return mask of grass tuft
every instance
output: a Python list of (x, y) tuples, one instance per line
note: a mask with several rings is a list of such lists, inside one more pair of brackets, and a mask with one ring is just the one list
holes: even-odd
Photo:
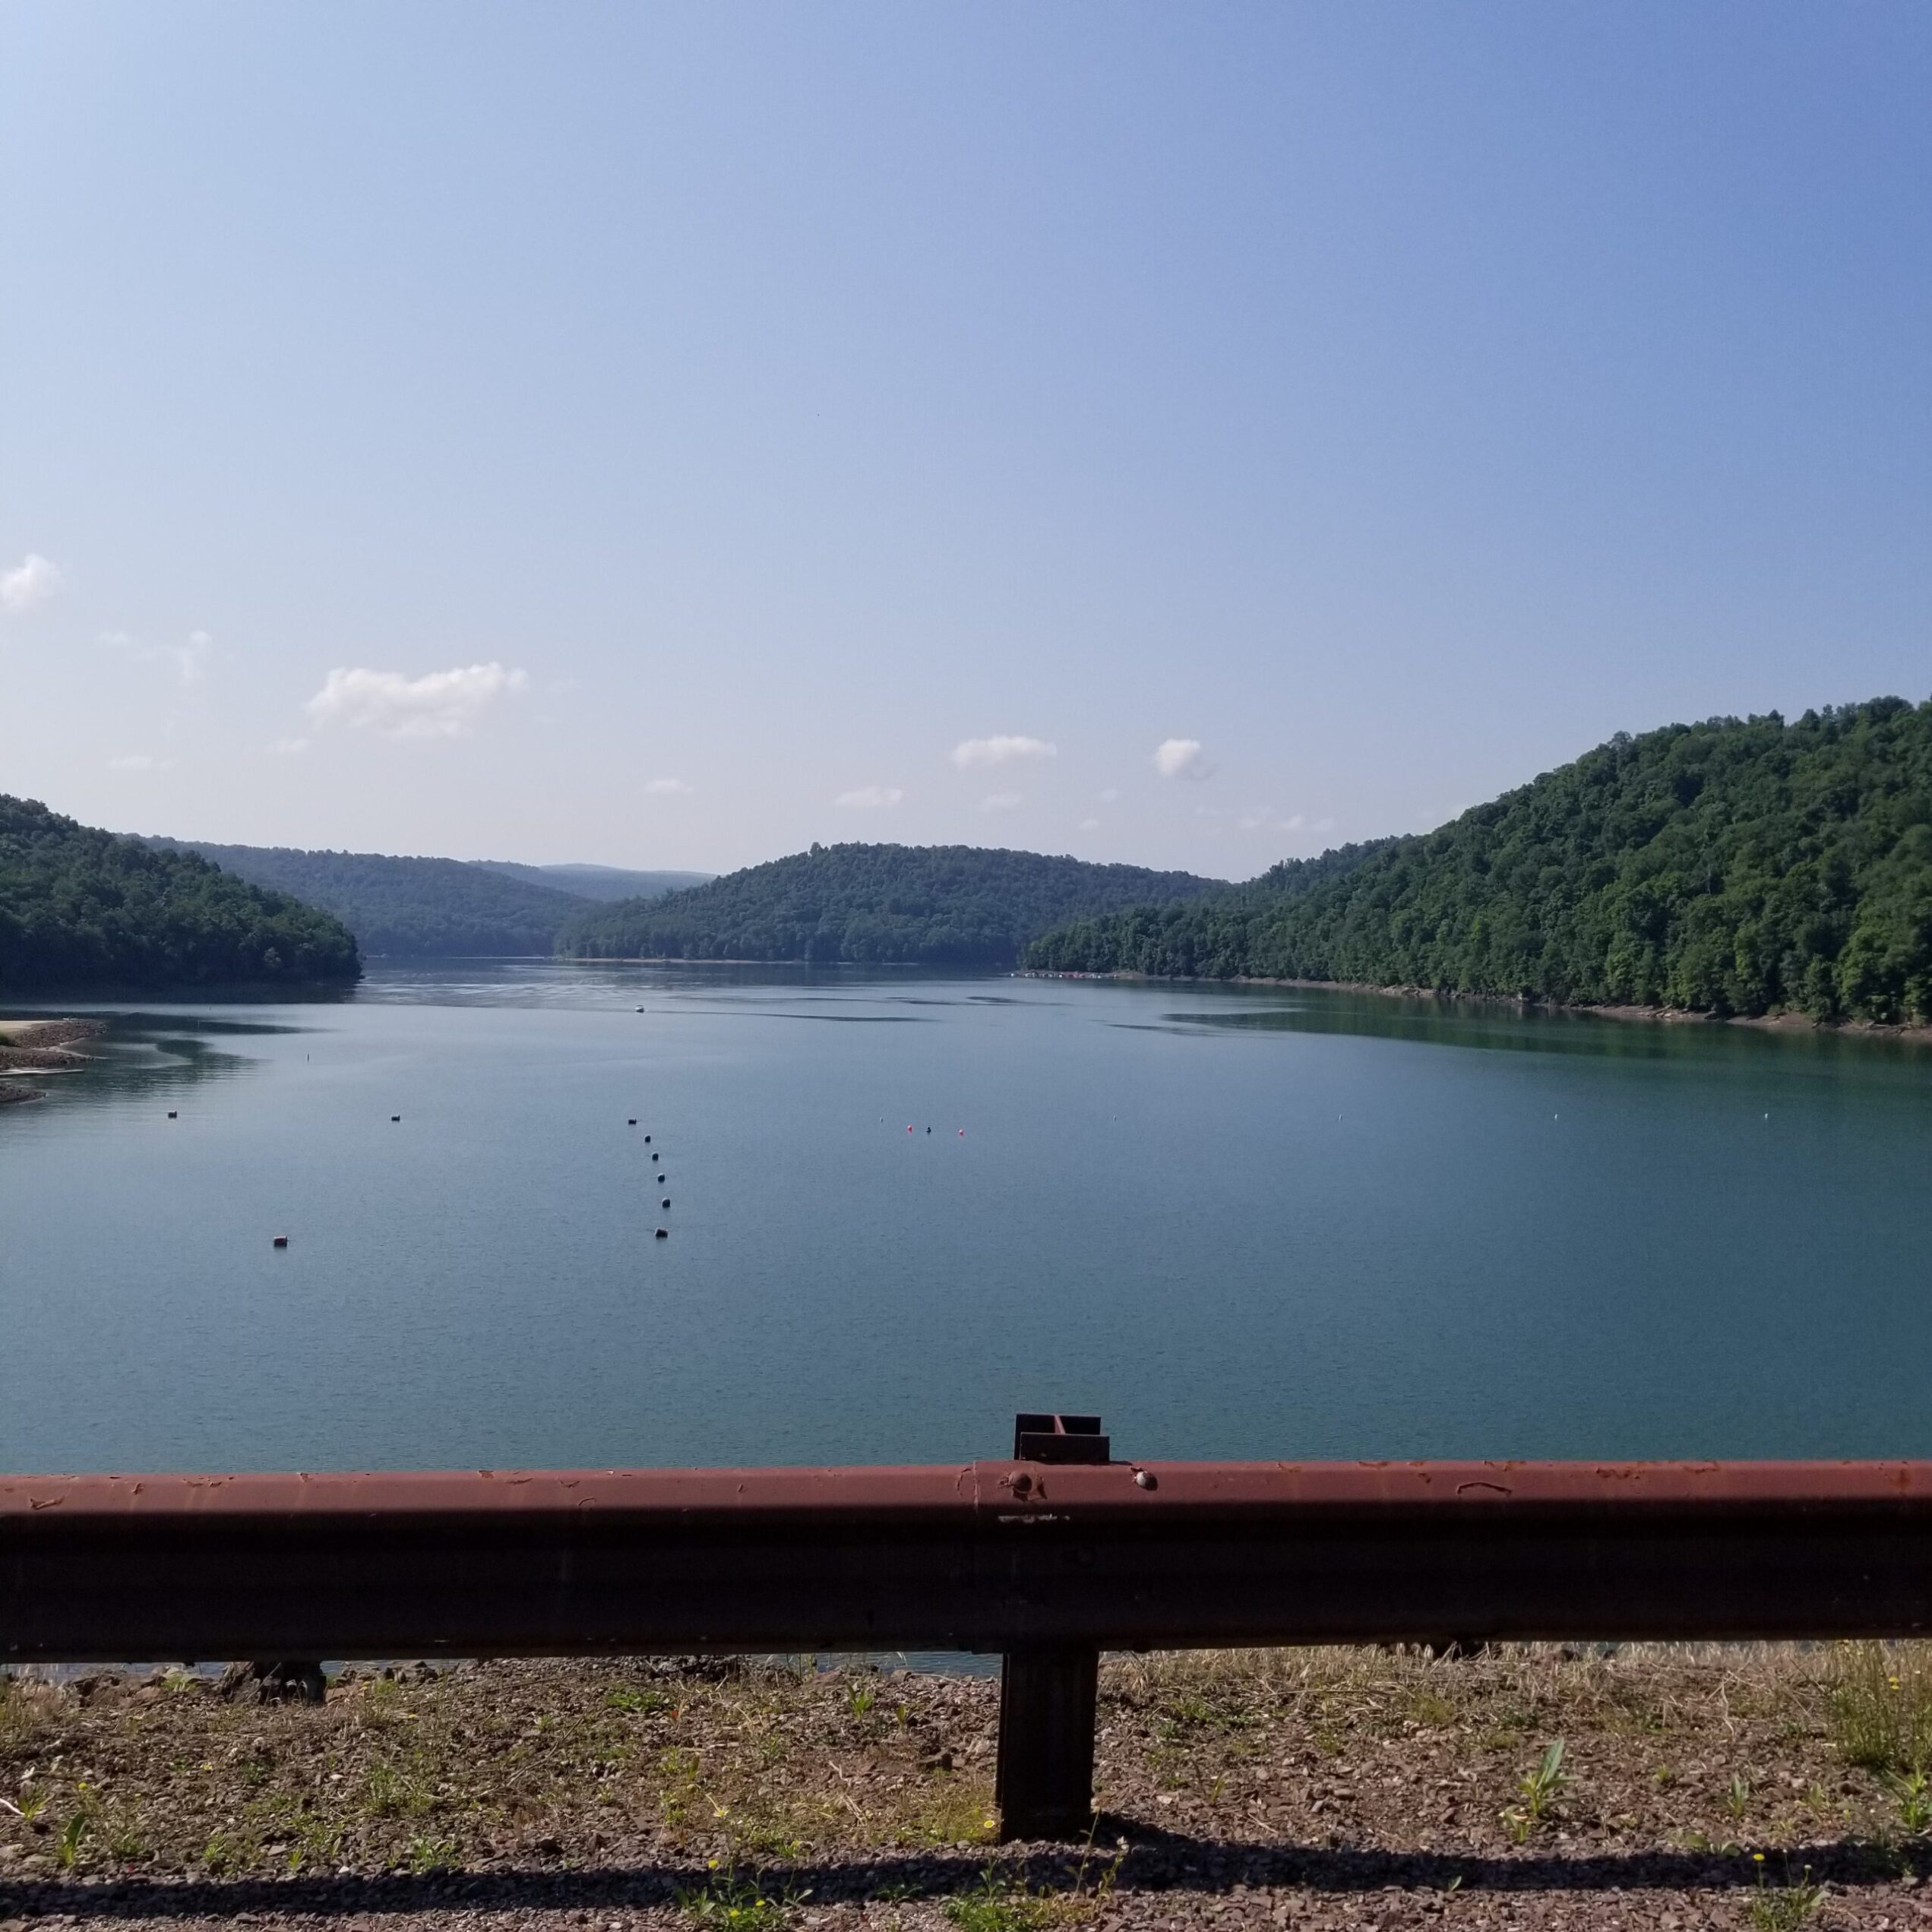
[(1862, 1643), (1840, 1645), (1835, 1653), (1830, 1704), (1833, 1738), (1847, 1761), (1880, 1773), (1904, 1776), (1932, 1769), (1932, 1658), (1923, 1644)]

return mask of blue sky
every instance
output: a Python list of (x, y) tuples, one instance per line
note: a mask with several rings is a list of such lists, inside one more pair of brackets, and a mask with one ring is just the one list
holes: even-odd
[(65, 1), (1, 10), (0, 786), (114, 827), (262, 843), (723, 868), (842, 836), (999, 843), (1248, 877), (1283, 854), (1434, 824), (1625, 728), (1932, 689), (1932, 15), (1920, 5), (95, 5)]

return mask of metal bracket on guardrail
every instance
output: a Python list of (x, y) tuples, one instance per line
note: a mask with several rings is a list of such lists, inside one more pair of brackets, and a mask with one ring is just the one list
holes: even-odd
[[(1098, 1658), (1096, 1646), (1063, 1643), (1013, 1650), (1003, 1655), (995, 1793), (1004, 1840), (1077, 1838), (1086, 1832), (1092, 1820)], [(1049, 1464), (1106, 1464), (1110, 1459), (1110, 1443), (1098, 1416), (1023, 1412), (1016, 1416), (1014, 1459)]]

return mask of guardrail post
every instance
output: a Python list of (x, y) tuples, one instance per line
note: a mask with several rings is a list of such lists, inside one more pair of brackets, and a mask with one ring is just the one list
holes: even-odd
[[(1082, 1837), (1091, 1827), (1099, 1652), (1092, 1645), (1061, 1644), (1017, 1648), (1003, 1655), (996, 1782), (1001, 1837), (1007, 1841)], [(1014, 1459), (1053, 1463), (1105, 1463), (1111, 1445), (1098, 1417), (1026, 1412), (1016, 1417)]]
[(1091, 1826), (1098, 1651), (1086, 1646), (1032, 1648), (1009, 1652), (1004, 1656), (995, 1787), (1003, 1840), (1082, 1838)]

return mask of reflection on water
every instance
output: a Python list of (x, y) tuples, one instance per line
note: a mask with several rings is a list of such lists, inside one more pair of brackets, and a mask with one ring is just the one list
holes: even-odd
[(938, 1460), (999, 1450), (1017, 1409), (1096, 1410), (1130, 1455), (1918, 1453), (1932, 1447), (1921, 1364), (1932, 1345), (1924, 1258), (1932, 1237), (1932, 1058), (1897, 1042), (1609, 1020), (1301, 989), (1153, 986), (798, 968), (572, 966), (523, 960), (376, 971), (349, 1001), (305, 1005), (145, 1004), (116, 1014), (85, 1072), (36, 1079), (48, 1100), (0, 1112), (0, 1466), (210, 1467)]

